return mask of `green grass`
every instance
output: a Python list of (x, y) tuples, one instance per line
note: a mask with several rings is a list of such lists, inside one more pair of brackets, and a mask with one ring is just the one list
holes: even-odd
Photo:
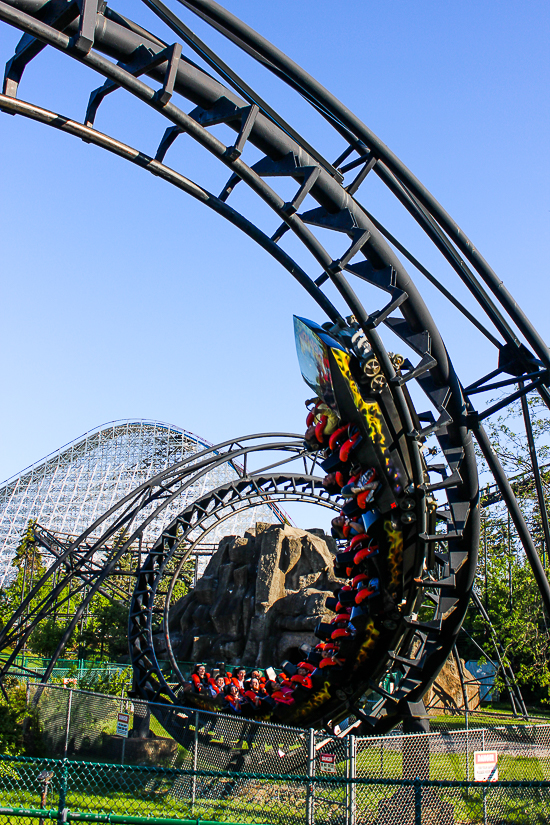
[[(180, 799), (174, 778), (160, 778), (152, 776), (130, 791), (110, 790), (88, 782), (80, 789), (75, 787), (67, 793), (66, 804), (70, 810), (94, 813), (105, 813), (182, 818), (197, 818), (211, 820), (228, 820), (246, 823), (270, 822), (276, 825), (288, 823), (303, 823), (305, 816), (305, 788), (298, 788), (296, 794), (284, 783), (239, 780), (240, 786), (235, 794), (230, 792), (234, 782), (229, 779), (197, 780), (195, 805), (191, 805), (191, 779), (186, 776)], [(0, 790), (0, 805), (8, 807), (39, 807), (39, 794), (26, 790)], [(339, 807), (344, 791), (335, 788), (332, 792), (332, 806)], [(48, 807), (57, 807), (57, 796), (55, 793), (48, 802)], [(214, 798), (204, 798), (208, 792), (208, 784), (212, 789)]]
[[(472, 728), (493, 727), (497, 725), (514, 725), (519, 726), (550, 723), (550, 714), (544, 713), (538, 709), (534, 711), (536, 715), (526, 720), (520, 717), (514, 717), (510, 706), (505, 705), (491, 706), (484, 707), (481, 712), (473, 712), (469, 714), (468, 727)], [(448, 730), (465, 729), (465, 717), (462, 713), (457, 715), (445, 714), (430, 717), (430, 724), (433, 730), (443, 729)]]
[[(390, 751), (385, 749), (381, 756), (380, 749), (373, 748), (359, 753), (357, 759), (357, 776), (397, 779), (403, 778), (403, 764), (402, 753)], [(550, 781), (550, 759), (538, 759), (537, 757), (511, 756), (502, 753), (499, 758), (499, 780)], [(430, 780), (472, 780), (474, 775), (473, 754), (434, 753), (430, 755)]]

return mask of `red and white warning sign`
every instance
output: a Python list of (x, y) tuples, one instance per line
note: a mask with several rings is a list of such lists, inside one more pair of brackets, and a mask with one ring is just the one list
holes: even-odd
[(336, 758), (335, 754), (324, 753), (319, 755), (319, 768), (321, 772), (336, 773)]
[(127, 738), (129, 730), (129, 713), (118, 713), (117, 720), (117, 726), (116, 735), (121, 736)]
[(479, 751), (474, 753), (474, 781), (489, 781), (494, 782), (498, 781), (498, 755), (497, 751)]

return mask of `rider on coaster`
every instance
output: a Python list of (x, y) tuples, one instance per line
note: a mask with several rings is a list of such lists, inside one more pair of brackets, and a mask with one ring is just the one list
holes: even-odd
[(319, 664), (319, 668), (324, 669), (322, 668), (333, 666), (342, 666), (346, 660), (338, 657), (339, 649), (339, 645), (332, 643), (326, 643), (321, 653), (322, 658)]
[(239, 693), (238, 687), (233, 682), (229, 687), (229, 691), (225, 698), (225, 705), (228, 706), (224, 708), (227, 712), (240, 715), (242, 712), (242, 707), (243, 701)]
[(342, 513), (331, 521), (332, 527), (331, 534), (332, 532), (333, 537), (342, 539), (361, 534), (365, 532), (364, 526), (360, 521), (350, 520)]
[(278, 680), (282, 680), (282, 685), (280, 681), (276, 681), (273, 686), (271, 697), (277, 704), (294, 704), (294, 699), (292, 695), (295, 686), (291, 682), (284, 672), (278, 675)]
[(218, 675), (214, 680), (210, 680), (209, 689), (211, 694), (213, 698), (224, 697), (226, 688), (225, 679), (223, 675)]
[(255, 710), (261, 710), (262, 705), (273, 705), (273, 701), (269, 696), (267, 692), (263, 686), (261, 686), (259, 681), (256, 677), (250, 679), (250, 685), (244, 695), (246, 699)]
[(238, 689), (241, 696), (244, 695), (245, 689), (245, 684), (246, 670), (243, 668), (239, 668), (234, 671), (234, 674), (231, 680), (231, 684), (235, 685)]
[(296, 683), (307, 689), (312, 689), (313, 685), (310, 675), (310, 667), (312, 666), (304, 662), (300, 662), (297, 667), (297, 673), (291, 677), (291, 682)]
[(356, 497), (357, 503), (361, 509), (366, 509), (367, 505), (373, 502), (374, 494), (381, 484), (376, 480), (376, 473), (374, 469), (370, 468), (363, 473), (359, 467), (355, 473), (351, 476), (347, 484), (342, 487), (341, 494), (345, 498)]
[(197, 693), (209, 693), (209, 684), (210, 674), (206, 672), (205, 665), (197, 664), (191, 676), (191, 680), (193, 687), (193, 691)]
[(316, 397), (305, 402), (307, 406), (314, 404), (313, 408), (309, 413), (306, 420), (307, 429), (305, 435), (305, 441), (307, 446), (311, 449), (315, 450), (325, 443), (328, 438), (337, 428), (340, 423), (338, 416), (322, 399)]
[(259, 683), (260, 687), (265, 687), (267, 680), (265, 676), (262, 676), (260, 671), (256, 669), (253, 669), (245, 681), (245, 689), (249, 689), (251, 683), (253, 679), (257, 679)]

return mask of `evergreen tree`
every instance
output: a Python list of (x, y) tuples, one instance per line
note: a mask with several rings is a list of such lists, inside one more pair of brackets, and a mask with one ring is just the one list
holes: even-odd
[[(30, 593), (47, 570), (45, 558), (34, 532), (35, 520), (30, 520), (12, 561), (12, 567), (16, 569), (16, 574), (0, 595), (0, 620), (4, 625)], [(68, 617), (79, 601), (79, 598), (70, 598), (70, 588), (65, 588), (58, 597), (53, 615), (46, 618), (37, 626), (28, 639), (26, 650), (40, 656), (48, 657), (52, 655), (65, 631)], [(52, 590), (53, 583), (50, 578), (33, 596), (24, 612), (22, 623), (36, 609)], [(65, 599), (65, 605), (56, 606)]]

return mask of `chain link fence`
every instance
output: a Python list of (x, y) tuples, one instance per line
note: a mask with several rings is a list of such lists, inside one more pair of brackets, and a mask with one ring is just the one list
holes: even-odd
[[(502, 725), (498, 727), (404, 735), (400, 730), (381, 737), (334, 736), (231, 716), (147, 703), (124, 696), (114, 697), (52, 685), (27, 685), (27, 701), (36, 707), (40, 732), (34, 757), (4, 757), (0, 762), (0, 823), (57, 819), (63, 809), (96, 817), (93, 821), (133, 821), (127, 817), (147, 817), (149, 825), (158, 820), (182, 821), (188, 818), (221, 822), (356, 825), (418, 825), (532, 823), (550, 823), (550, 725)], [(474, 754), (478, 752), (497, 751), (499, 782), (485, 785), (474, 781)], [(129, 737), (117, 735), (118, 714), (127, 713)], [(44, 776), (51, 772), (43, 802)], [(25, 815), (12, 812), (24, 808)]]
[(249, 772), (192, 770), (142, 766), (123, 766), (110, 764), (0, 756), (0, 825), (53, 820), (60, 822), (81, 821), (169, 823), (188, 822), (264, 823), (268, 825), (330, 825), (456, 825), (488, 825), (548, 823), (550, 808), (550, 782), (510, 782), (488, 783), (346, 777), (342, 763), (336, 763), (337, 772), (319, 776)]
[[(166, 705), (154, 705), (124, 696), (115, 697), (53, 685), (28, 684), (27, 703), (37, 706), (42, 750), (30, 751), (29, 755), (43, 755), (74, 760), (222, 770), (305, 773), (309, 759), (308, 730), (260, 722), (236, 716), (189, 710)], [(398, 728), (385, 736), (356, 738), (356, 772), (362, 778), (454, 780), (467, 781), (473, 778), (473, 753), (484, 750), (498, 750), (500, 778), (510, 780), (550, 780), (550, 724), (505, 724), (454, 730), (436, 730), (428, 734), (405, 734)], [(346, 737), (332, 738), (317, 733), (314, 746), (318, 761), (322, 754), (334, 755), (338, 775), (345, 775), (345, 765), (350, 759)], [(117, 717), (122, 711), (129, 714), (129, 739), (117, 735)]]
[(356, 770), (358, 777), (369, 777), (468, 781), (474, 778), (474, 753), (481, 751), (496, 751), (498, 755), (499, 778), (507, 780), (550, 780), (550, 724), (525, 726), (503, 726), (462, 731), (426, 733), (404, 735), (400, 733), (378, 737), (358, 738)]
[[(27, 685), (27, 702), (37, 709), (43, 752), (53, 757), (67, 757), (72, 760), (154, 765), (170, 767), (277, 772), (300, 772), (306, 770), (308, 731), (291, 727), (253, 721), (242, 717), (191, 710), (161, 704), (151, 705), (142, 700), (109, 696), (52, 685)], [(118, 713), (127, 713), (129, 717), (129, 738), (117, 736)]]

